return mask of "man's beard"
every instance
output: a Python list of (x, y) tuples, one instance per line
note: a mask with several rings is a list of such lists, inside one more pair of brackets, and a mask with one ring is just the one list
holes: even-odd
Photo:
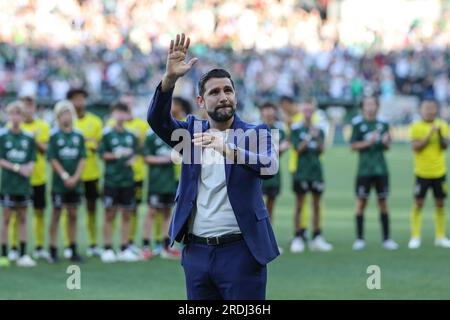
[[(219, 122), (225, 122), (229, 120), (233, 117), (235, 113), (235, 109), (232, 104), (228, 104), (220, 107), (216, 107), (213, 111), (207, 111), (208, 114), (214, 121)], [(219, 112), (220, 108), (221, 109), (226, 107), (229, 107), (230, 109), (231, 110), (224, 113), (225, 112)]]

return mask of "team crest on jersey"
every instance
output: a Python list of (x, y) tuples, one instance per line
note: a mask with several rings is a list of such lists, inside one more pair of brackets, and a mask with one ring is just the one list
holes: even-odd
[(159, 147), (159, 146), (163, 145), (163, 141), (162, 140), (158, 138), (158, 139), (155, 140), (155, 145)]
[(61, 138), (57, 140), (57, 145), (60, 146), (64, 146), (65, 142), (64, 139)]
[(125, 140), (126, 144), (130, 146), (131, 145), (132, 145), (133, 140), (131, 136), (126, 136)]
[(72, 139), (72, 141), (74, 145), (78, 145), (80, 141), (80, 138), (78, 136), (74, 136)]
[(7, 147), (8, 149), (12, 147), (12, 145), (13, 145), (11, 141), (6, 141), (5, 145), (6, 149)]
[(315, 141), (310, 141), (308, 144), (308, 148), (312, 149), (316, 149), (318, 147), (318, 143)]
[(307, 140), (309, 138), (309, 134), (305, 132), (301, 132), (299, 135), (300, 139), (305, 140)]
[(379, 130), (381, 130), (383, 127), (382, 123), (377, 123), (376, 128)]
[(21, 140), (21, 145), (23, 149), (27, 149), (29, 145), (29, 142), (26, 140)]
[(364, 132), (368, 130), (368, 128), (366, 124), (362, 124), (360, 128), (361, 131)]
[(117, 138), (113, 138), (111, 141), (112, 146), (113, 145), (117, 145), (119, 142)]

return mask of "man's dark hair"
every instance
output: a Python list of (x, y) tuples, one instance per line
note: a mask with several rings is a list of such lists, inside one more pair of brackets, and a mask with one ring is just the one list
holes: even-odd
[(277, 111), (278, 109), (276, 105), (274, 103), (270, 102), (266, 102), (262, 104), (259, 107), (260, 111), (264, 110), (262, 109), (272, 108)]
[(361, 107), (363, 106), (364, 102), (364, 100), (369, 99), (374, 99), (377, 106), (378, 107), (380, 106), (379, 101), (380, 103), (379, 98), (379, 96), (377, 95), (367, 95), (363, 97), (361, 101)]
[(291, 96), (286, 95), (282, 95), (280, 98), (280, 103), (286, 102), (291, 103), (295, 103), (295, 101), (293, 97)]
[(223, 69), (212, 69), (203, 75), (200, 79), (198, 83), (198, 91), (200, 96), (203, 96), (205, 92), (205, 86), (206, 82), (212, 78), (228, 78), (230, 81), (232, 85), (233, 89), (235, 89), (234, 83), (229, 72)]
[(33, 96), (24, 96), (19, 99), (19, 100), (27, 104), (31, 104), (35, 103), (36, 100), (35, 99)]
[(433, 97), (429, 96), (431, 97), (426, 97), (422, 99), (421, 98), (420, 105), (426, 102), (435, 104), (435, 105), (439, 107), (439, 103), (438, 100)]
[(118, 102), (114, 102), (111, 107), (111, 110), (114, 111), (119, 111), (128, 112), (130, 111), (129, 107), (126, 103), (119, 101)]
[(172, 103), (176, 103), (180, 105), (184, 113), (187, 115), (192, 113), (192, 107), (191, 103), (187, 100), (181, 97), (173, 97), (172, 101), (174, 102)]
[(83, 95), (86, 99), (88, 96), (88, 95), (87, 91), (82, 88), (72, 88), (67, 92), (66, 97), (67, 99), (71, 100), (74, 96), (79, 95)]

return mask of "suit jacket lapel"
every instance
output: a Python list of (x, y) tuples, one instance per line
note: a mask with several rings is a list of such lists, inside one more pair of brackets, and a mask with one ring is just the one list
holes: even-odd
[[(192, 177), (196, 182), (198, 179), (199, 175), (201, 171), (201, 163), (194, 163), (193, 170), (194, 168), (194, 173), (193, 173)], [(208, 121), (202, 120), (202, 132), (204, 132), (208, 130), (210, 126)], [(192, 148), (193, 152), (195, 152), (195, 148), (192, 144)], [(202, 155), (200, 155), (200, 160), (202, 159)]]
[[(243, 128), (242, 123), (242, 122), (239, 117), (235, 114), (234, 116), (234, 120), (231, 126), (231, 128), (233, 131), (240, 128)], [(225, 167), (226, 179), (228, 185), (231, 173), (233, 170), (233, 166), (225, 160)], [(229, 135), (227, 141), (227, 143), (234, 143), (236, 146), (237, 144), (237, 137), (234, 135)]]

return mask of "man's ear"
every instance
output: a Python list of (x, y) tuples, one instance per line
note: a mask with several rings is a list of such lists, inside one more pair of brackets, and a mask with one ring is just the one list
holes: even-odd
[(196, 95), (196, 100), (197, 104), (199, 107), (200, 108), (204, 108), (204, 100), (202, 96), (198, 95), (197, 97)]

